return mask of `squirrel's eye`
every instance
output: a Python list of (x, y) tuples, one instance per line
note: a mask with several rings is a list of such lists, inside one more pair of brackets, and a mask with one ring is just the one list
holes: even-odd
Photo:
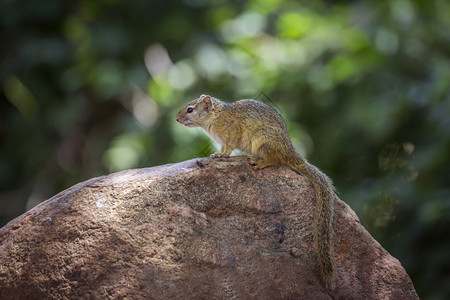
[(194, 109), (191, 107), (190, 106), (187, 110), (187, 113), (189, 113), (193, 112)]

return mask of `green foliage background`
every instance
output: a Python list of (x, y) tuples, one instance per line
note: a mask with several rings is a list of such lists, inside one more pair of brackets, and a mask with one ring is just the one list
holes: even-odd
[(286, 118), (291, 135), (298, 150), (333, 179), (342, 199), (356, 211), (362, 223), (389, 252), (399, 259), (410, 275), (422, 299), (450, 299), (450, 116), (450, 2), (445, 0), (339, 1), (266, 0), (232, 1), (219, 0), (151, 1), (143, 0), (19, 1), (5, 0), (0, 3), (0, 98), (0, 226), (42, 201), (80, 181), (119, 170), (171, 163), (209, 154), (211, 142), (199, 131), (183, 127), (175, 122), (174, 115), (184, 103), (204, 93), (229, 101), (245, 98), (256, 98), (273, 104)]

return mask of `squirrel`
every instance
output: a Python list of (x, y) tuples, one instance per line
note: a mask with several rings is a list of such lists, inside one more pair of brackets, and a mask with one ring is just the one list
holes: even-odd
[(221, 145), (221, 151), (210, 156), (214, 158), (228, 157), (235, 148), (251, 155), (248, 160), (256, 169), (260, 169), (281, 164), (285, 164), (305, 176), (312, 182), (316, 195), (316, 218), (314, 228), (314, 245), (322, 279), (326, 287), (331, 290), (335, 290), (336, 270), (333, 254), (333, 226), (335, 194), (331, 180), (316, 167), (310, 164), (300, 155), (295, 151), (289, 136), (286, 125), (282, 117), (275, 109), (260, 101), (249, 99), (245, 99), (230, 103), (226, 103), (208, 95), (202, 95), (197, 99), (193, 100), (183, 107), (176, 115), (176, 121), (188, 127), (201, 127), (210, 137)]

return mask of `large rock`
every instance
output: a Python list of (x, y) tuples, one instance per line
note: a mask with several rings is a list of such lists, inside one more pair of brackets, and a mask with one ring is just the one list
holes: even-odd
[(335, 224), (335, 258), (338, 272), (337, 289), (332, 295), (322, 285), (312, 242), (315, 205), (314, 191), (306, 179), (285, 166), (254, 171), (243, 156), (229, 159), (213, 160), (208, 158), (151, 168), (130, 170), (91, 179), (67, 189), (12, 221), (0, 230), (0, 299), (273, 299), (418, 299), (410, 279), (398, 261), (380, 246), (361, 225), (353, 211), (343, 202), (337, 200)]

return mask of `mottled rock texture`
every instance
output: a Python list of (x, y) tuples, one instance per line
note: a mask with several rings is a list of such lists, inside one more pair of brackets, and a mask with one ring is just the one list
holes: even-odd
[(228, 159), (199, 159), (151, 168), (129, 170), (91, 179), (69, 188), (12, 221), (0, 230), (0, 299), (342, 299), (418, 299), (410, 279), (399, 262), (380, 246), (361, 225), (353, 211), (343, 201), (337, 200), (335, 223), (335, 258), (338, 271), (337, 290), (331, 294), (322, 286), (312, 243), (315, 202), (314, 192), (308, 180), (284, 166), (253, 170), (244, 156)]

